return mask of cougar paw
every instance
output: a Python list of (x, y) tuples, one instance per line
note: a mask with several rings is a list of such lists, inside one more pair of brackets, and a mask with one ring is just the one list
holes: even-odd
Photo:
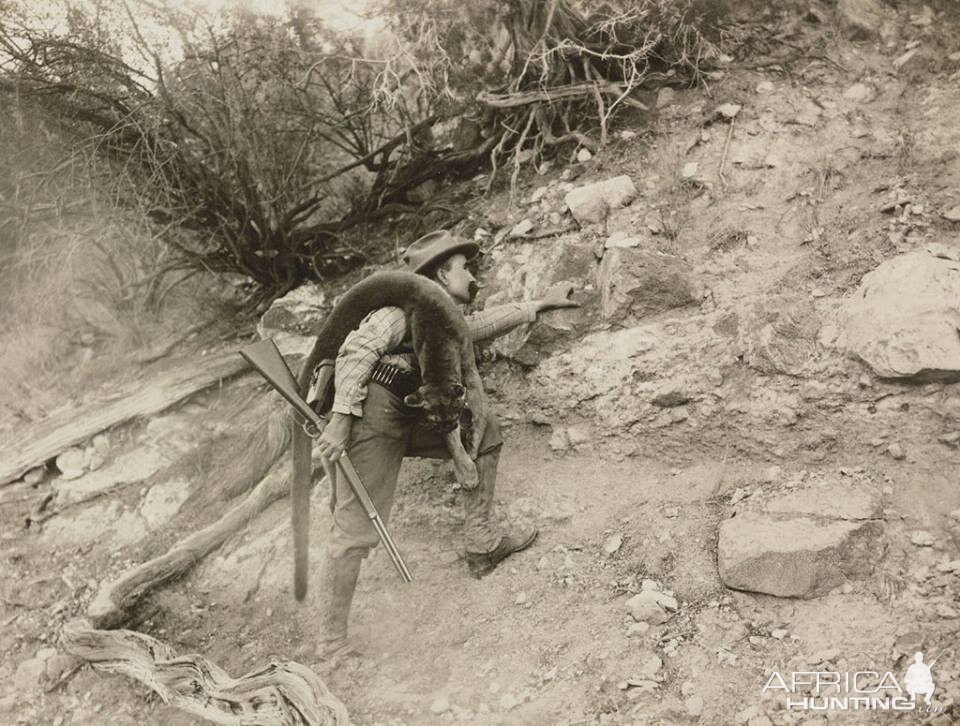
[(469, 459), (463, 462), (454, 461), (454, 465), (457, 479), (462, 488), (467, 489), (473, 489), (477, 487), (479, 483), (479, 475), (475, 463)]

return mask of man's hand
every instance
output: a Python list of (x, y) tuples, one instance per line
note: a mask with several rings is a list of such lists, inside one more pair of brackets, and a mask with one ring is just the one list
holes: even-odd
[(346, 449), (351, 433), (353, 419), (351, 415), (334, 412), (318, 440), (318, 450), (322, 456), (332, 462), (336, 462)]
[(538, 301), (538, 312), (554, 309), (581, 307), (580, 303), (569, 299), (569, 297), (574, 291), (574, 284), (566, 282), (559, 282), (550, 287), (542, 300)]

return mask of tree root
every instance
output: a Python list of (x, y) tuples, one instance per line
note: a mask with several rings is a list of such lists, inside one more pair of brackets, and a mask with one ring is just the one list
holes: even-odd
[(164, 702), (200, 717), (225, 726), (238, 726), (255, 723), (264, 726), (349, 726), (349, 716), (345, 706), (310, 669), (296, 662), (272, 663), (237, 678), (232, 678), (216, 664), (198, 655), (179, 656), (166, 644), (149, 636), (129, 630), (94, 630), (86, 620), (74, 620), (64, 626), (62, 640), (67, 652), (92, 663), (97, 669), (121, 674), (141, 682), (157, 693)]
[(276, 467), (256, 488), (217, 521), (176, 544), (165, 554), (141, 564), (124, 574), (116, 581), (104, 583), (88, 609), (88, 615), (96, 627), (117, 627), (125, 621), (130, 611), (144, 594), (167, 582), (183, 575), (203, 558), (275, 501), (287, 495), (289, 488), (288, 477), (284, 467)]

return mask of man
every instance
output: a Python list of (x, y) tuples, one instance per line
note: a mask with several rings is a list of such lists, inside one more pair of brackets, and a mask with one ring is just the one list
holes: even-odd
[[(404, 396), (415, 391), (420, 382), (402, 308), (386, 307), (370, 313), (344, 341), (335, 364), (336, 387), (330, 420), (318, 441), (317, 452), (335, 462), (345, 449), (384, 521), (389, 517), (401, 463), (405, 456), (450, 459), (441, 435), (425, 428), (418, 419), (419, 410), (405, 407)], [(347, 619), (362, 561), (379, 541), (376, 532), (343, 477), (339, 477), (331, 498), (332, 523), (320, 576), (321, 619), (322, 633), (318, 649), (322, 658), (334, 657), (352, 652), (347, 640)], [(491, 572), (504, 558), (533, 544), (537, 530), (498, 532), (492, 522), (495, 480), (502, 441), (496, 419), (491, 415), (487, 420), (476, 462), (480, 485), (464, 493), (467, 565), (476, 578)], [(408, 247), (402, 259), (407, 269), (437, 281), (456, 302), (464, 305), (474, 300), (479, 288), (470, 266), (480, 251), (477, 244), (440, 230), (420, 238)], [(521, 324), (534, 321), (539, 311), (578, 306), (568, 299), (569, 286), (552, 290), (544, 300), (497, 306), (466, 317), (474, 341), (496, 337)]]

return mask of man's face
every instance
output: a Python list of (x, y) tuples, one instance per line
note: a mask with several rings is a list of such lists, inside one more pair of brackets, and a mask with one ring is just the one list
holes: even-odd
[(448, 264), (439, 269), (436, 276), (437, 280), (458, 303), (465, 304), (472, 302), (476, 297), (479, 287), (465, 255), (457, 253), (449, 258)]

